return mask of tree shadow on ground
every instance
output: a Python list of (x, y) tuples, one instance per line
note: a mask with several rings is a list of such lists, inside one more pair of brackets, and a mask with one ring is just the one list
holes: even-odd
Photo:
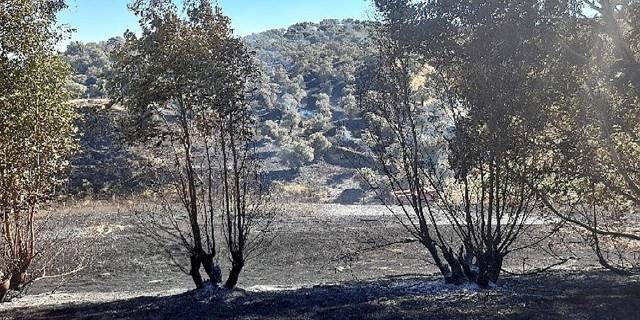
[(294, 169), (284, 169), (280, 170), (269, 171), (265, 173), (261, 176), (262, 181), (261, 182), (268, 185), (273, 182), (278, 181), (291, 181), (296, 178), (300, 173)]
[(342, 183), (348, 179), (349, 179), (355, 176), (354, 172), (349, 171), (347, 172), (341, 173), (331, 176), (327, 181), (328, 185), (334, 186)]
[(637, 319), (637, 311), (640, 306), (640, 283), (635, 279), (617, 277), (605, 272), (574, 273), (560, 272), (552, 274), (505, 279), (498, 289), (480, 290), (470, 287), (452, 287), (430, 278), (397, 278), (319, 286), (288, 291), (254, 293), (239, 291), (227, 297), (224, 301), (200, 302), (194, 292), (165, 297), (145, 297), (105, 303), (89, 303), (37, 308), (12, 309), (7, 316), (18, 319), (253, 319), (493, 319)]

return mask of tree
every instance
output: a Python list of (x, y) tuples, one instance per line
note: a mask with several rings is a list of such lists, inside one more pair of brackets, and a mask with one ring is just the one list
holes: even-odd
[(225, 286), (230, 289), (235, 286), (248, 255), (255, 252), (262, 242), (263, 233), (253, 233), (256, 223), (270, 221), (263, 218), (269, 213), (260, 183), (253, 144), (254, 136), (249, 105), (245, 100), (248, 84), (256, 76), (252, 56), (240, 40), (232, 36), (229, 19), (216, 7), (206, 0), (185, 1), (185, 14), (181, 15), (171, 1), (148, 1), (138, 0), (130, 7), (141, 19), (142, 36), (127, 32), (124, 46), (117, 53), (110, 89), (110, 94), (127, 108), (129, 119), (124, 125), (127, 135), (135, 141), (157, 139), (173, 152), (173, 170), (175, 193), (189, 219), (187, 227), (176, 223), (177, 213), (173, 204), (165, 204), (160, 212), (152, 212), (150, 220), (142, 222), (143, 231), (157, 244), (166, 247), (176, 242), (182, 245), (189, 255), (190, 269), (182, 269), (190, 274), (196, 286), (201, 289), (205, 284), (199, 269), (203, 268), (210, 281), (215, 284), (222, 282), (220, 269), (216, 262), (219, 255), (219, 238), (222, 233), (232, 264)]
[[(456, 1), (443, 5), (436, 1), (408, 6), (406, 1), (377, 1), (378, 5), (403, 27), (393, 30), (396, 37), (423, 54), (447, 77), (455, 80), (451, 88), (463, 102), (472, 102), (468, 117), (465, 150), (471, 145), (486, 146), (475, 141), (495, 141), (511, 149), (529, 150), (534, 157), (527, 161), (534, 167), (536, 174), (529, 176), (508, 166), (510, 173), (519, 176), (556, 217), (577, 227), (604, 267), (626, 274), (640, 267), (635, 248), (640, 237), (630, 226), (637, 215), (639, 188), (638, 166), (640, 155), (637, 135), (639, 114), (638, 109), (640, 80), (638, 28), (639, 1), (552, 1), (534, 0), (522, 2), (482, 1), (471, 4), (465, 1)], [(422, 19), (406, 20), (417, 12)], [(466, 157), (458, 157), (459, 165), (468, 162)], [(391, 14), (390, 8), (400, 9)], [(481, 138), (492, 131), (496, 133)], [(482, 105), (483, 100), (491, 103)]]
[(277, 105), (282, 114), (282, 117), (280, 122), (282, 126), (288, 130), (290, 135), (299, 130), (301, 119), (299, 112), (300, 104), (293, 95), (289, 94), (284, 94), (279, 100)]
[(316, 96), (315, 106), (316, 108), (316, 114), (310, 119), (306, 123), (305, 127), (309, 129), (313, 133), (321, 132), (325, 132), (332, 128), (332, 114), (331, 107), (330, 98), (326, 93), (321, 93)]
[(64, 182), (63, 175), (68, 165), (68, 159), (76, 148), (75, 127), (76, 112), (69, 103), (65, 87), (69, 71), (67, 65), (56, 55), (54, 47), (60, 35), (55, 27), (56, 15), (65, 6), (63, 1), (17, 1), (11, 0), (0, 3), (0, 302), (4, 300), (9, 290), (19, 290), (26, 284), (43, 275), (46, 266), (33, 267), (39, 261), (47, 259), (49, 248), (39, 242), (41, 226), (36, 215), (43, 204), (55, 196), (59, 186)]
[(325, 94), (326, 93), (321, 93), (316, 96), (316, 108), (318, 115), (319, 116), (325, 118), (331, 118), (331, 104), (329, 95)]
[(354, 91), (352, 88), (348, 88), (345, 92), (343, 96), (340, 101), (340, 106), (343, 110), (345, 112), (350, 116), (352, 117), (356, 117), (357, 116), (359, 111), (358, 109), (358, 105), (356, 97), (354, 95)]
[(260, 74), (257, 80), (257, 89), (254, 95), (254, 109), (258, 110), (263, 109), (268, 112), (274, 109), (278, 98), (276, 85), (272, 83), (270, 78), (268, 74), (263, 70)]
[(310, 144), (314, 150), (314, 158), (317, 159), (321, 158), (332, 146), (332, 144), (322, 133), (318, 132), (313, 134), (309, 136)]
[(548, 132), (548, 148), (554, 164), (549, 173), (549, 180), (556, 182), (538, 191), (549, 209), (562, 219), (569, 222), (583, 230), (583, 235), (593, 249), (602, 265), (620, 273), (634, 272), (640, 265), (635, 249), (640, 238), (640, 234), (631, 228), (638, 213), (637, 209), (640, 204), (640, 141), (637, 134), (640, 130), (640, 40), (637, 35), (640, 30), (640, 1), (577, 1), (576, 2), (584, 6), (589, 15), (579, 12), (566, 16), (564, 27), (556, 29), (557, 51), (553, 60), (548, 59), (549, 71), (563, 79), (563, 87), (568, 88), (567, 94), (554, 96), (553, 104), (561, 106), (550, 111), (551, 128)]
[(281, 159), (286, 162), (289, 167), (297, 171), (304, 165), (308, 164), (314, 161), (314, 149), (305, 141), (299, 138), (296, 138), (284, 145), (281, 150), (280, 155)]
[[(459, 283), (466, 280), (485, 286), (498, 281), (505, 256), (514, 251), (514, 243), (528, 239), (526, 247), (538, 244), (547, 237), (528, 234), (533, 220), (540, 218), (541, 202), (535, 188), (545, 181), (538, 169), (539, 159), (544, 158), (544, 150), (540, 148), (537, 138), (547, 125), (545, 108), (550, 105), (546, 95), (557, 82), (558, 78), (538, 76), (546, 70), (543, 60), (554, 23), (544, 23), (551, 17), (572, 10), (571, 5), (537, 6), (537, 2), (483, 1), (471, 4), (465, 1), (455, 1), (444, 5), (438, 1), (415, 3), (410, 1), (380, 0), (375, 2), (383, 18), (379, 36), (381, 57), (373, 73), (378, 80), (360, 81), (366, 85), (360, 89), (363, 103), (384, 125), (379, 127), (371, 126), (371, 149), (403, 209), (406, 229), (427, 248), (437, 266), (448, 281)], [(456, 236), (447, 237), (441, 224), (448, 223)], [(443, 115), (453, 125), (451, 129), (441, 126)], [(406, 193), (406, 205), (400, 197)], [(423, 87), (425, 78), (430, 85)]]

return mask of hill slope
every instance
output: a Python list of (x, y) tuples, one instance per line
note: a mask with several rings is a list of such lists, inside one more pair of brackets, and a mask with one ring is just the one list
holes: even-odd
[[(262, 72), (255, 84), (257, 89), (251, 101), (259, 121), (262, 142), (261, 155), (265, 160), (268, 181), (280, 181), (281, 185), (291, 183), (311, 194), (314, 200), (329, 200), (338, 197), (342, 189), (357, 188), (352, 179), (353, 173), (349, 168), (354, 166), (353, 159), (360, 156), (340, 146), (357, 146), (363, 124), (358, 114), (354, 90), (357, 70), (371, 54), (370, 32), (374, 23), (351, 20), (326, 20), (318, 23), (299, 23), (285, 29), (270, 30), (245, 37), (246, 44), (254, 50), (257, 64)], [(83, 152), (74, 163), (81, 169), (72, 180), (72, 190), (107, 192), (107, 185), (135, 181), (136, 172), (122, 172), (126, 153), (112, 136), (117, 127), (113, 122), (114, 112), (95, 105), (95, 101), (86, 103), (94, 106), (81, 108), (85, 119), (80, 125), (84, 132), (83, 149), (101, 152)], [(120, 45), (122, 38), (115, 38), (98, 43), (71, 43), (64, 54), (75, 72), (70, 86), (79, 97), (103, 97), (105, 84), (111, 71), (109, 54)], [(106, 177), (115, 177), (114, 172), (118, 172), (116, 181), (105, 181)], [(324, 177), (318, 186), (318, 171)], [(306, 185), (315, 185), (314, 190), (307, 190)], [(141, 157), (133, 152), (128, 158)], [(86, 130), (101, 127), (106, 130)], [(105, 145), (106, 138), (113, 149)], [(367, 163), (363, 157), (357, 163)], [(108, 137), (94, 136), (106, 133)]]

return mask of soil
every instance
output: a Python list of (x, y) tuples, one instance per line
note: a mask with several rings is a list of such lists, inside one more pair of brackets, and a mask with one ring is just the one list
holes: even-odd
[[(551, 242), (546, 244), (557, 256), (573, 258), (566, 263), (547, 272), (530, 275), (513, 275), (505, 273), (497, 287), (485, 291), (471, 286), (456, 287), (442, 284), (424, 249), (416, 243), (385, 244), (411, 238), (395, 217), (383, 206), (347, 206), (328, 204), (283, 204), (283, 213), (278, 217), (275, 242), (265, 252), (249, 261), (242, 274), (237, 290), (223, 294), (212, 300), (194, 291), (190, 277), (175, 267), (162, 251), (139, 238), (129, 203), (114, 201), (76, 203), (60, 212), (56, 226), (95, 239), (87, 249), (94, 258), (86, 268), (71, 278), (42, 280), (34, 283), (24, 296), (0, 306), (0, 319), (212, 319), (227, 318), (250, 319), (342, 319), (346, 318), (391, 319), (454, 319), (639, 319), (635, 310), (640, 310), (640, 278), (619, 276), (599, 269), (590, 252), (576, 242), (562, 238), (563, 247)], [(504, 268), (512, 273), (535, 270), (557, 262), (556, 258), (538, 250), (513, 252)], [(531, 234), (541, 233), (547, 227), (540, 225), (531, 227)], [(226, 267), (228, 261), (219, 261)]]

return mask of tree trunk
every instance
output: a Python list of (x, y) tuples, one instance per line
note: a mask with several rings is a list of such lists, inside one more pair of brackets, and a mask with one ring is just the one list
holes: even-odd
[(459, 285), (465, 282), (465, 276), (463, 268), (460, 262), (456, 258), (452, 250), (450, 249), (443, 249), (443, 257), (447, 262), (450, 268), (449, 274), (445, 275), (445, 282), (454, 284)]
[(451, 270), (450, 274), (445, 276), (445, 281), (446, 283), (459, 285), (465, 283), (466, 279), (463, 269), (460, 264), (456, 261), (452, 259), (451, 266)]
[(496, 284), (499, 278), (503, 261), (503, 258), (501, 254), (488, 254), (483, 257), (478, 257), (478, 264), (479, 270), (476, 282), (481, 288), (487, 288), (491, 284)]
[(205, 255), (202, 261), (202, 264), (208, 277), (213, 284), (218, 284), (222, 282), (222, 275), (220, 267), (213, 261), (214, 256), (212, 255)]
[(9, 287), (12, 290), (20, 290), (20, 289), (22, 285), (25, 281), (25, 274), (21, 272), (22, 273), (17, 273), (12, 276)]
[(25, 283), (27, 282), (27, 271), (28, 265), (18, 270), (14, 270), (7, 279), (1, 280), (0, 285), (0, 303), (4, 302), (7, 296), (10, 291), (20, 291)]
[(458, 256), (458, 260), (462, 267), (464, 273), (467, 279), (472, 282), (476, 282), (478, 275), (478, 269), (476, 265), (474, 265), (474, 255), (467, 251), (465, 252), (463, 248), (460, 248)]
[(10, 286), (10, 279), (7, 279), (0, 282), (0, 303), (2, 303), (5, 301), (6, 297), (8, 294)]
[(422, 240), (421, 243), (426, 247), (445, 280), (446, 283), (462, 284), (464, 281), (464, 277), (462, 269), (453, 256), (452, 253), (450, 254), (443, 249), (443, 259), (448, 262), (446, 264), (441, 260), (436, 246), (434, 242), (430, 240)]
[(199, 255), (197, 254), (192, 254), (190, 258), (191, 267), (190, 271), (189, 275), (190, 274), (196, 286), (196, 288), (200, 289), (204, 287), (204, 283), (202, 277), (200, 273), (201, 260)]
[(225, 287), (230, 290), (234, 288), (236, 286), (239, 279), (239, 276), (244, 266), (244, 261), (240, 260), (241, 261), (233, 261), (232, 264), (232, 268), (225, 284)]
[(489, 279), (492, 283), (497, 284), (502, 268), (503, 260), (504, 258), (502, 254), (498, 254), (488, 266), (488, 271)]

